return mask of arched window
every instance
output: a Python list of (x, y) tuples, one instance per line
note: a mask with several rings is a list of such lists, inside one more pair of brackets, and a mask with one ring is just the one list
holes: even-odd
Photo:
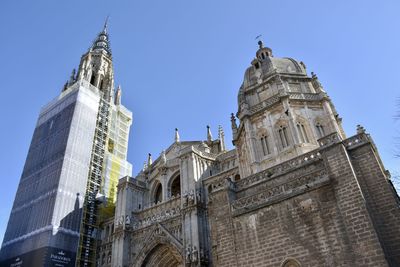
[(162, 185), (160, 184), (158, 184), (155, 191), (154, 196), (154, 203), (156, 204), (162, 201)]
[(271, 152), (268, 142), (268, 137), (267, 135), (263, 135), (260, 139), (261, 143), (262, 151), (263, 149), (263, 155), (265, 156), (271, 153)]
[(237, 173), (234, 177), (235, 182), (236, 181), (239, 181), (240, 179), (240, 175), (238, 174)]
[(297, 260), (293, 259), (287, 259), (289, 260), (285, 260), (282, 265), (282, 267), (301, 267), (299, 262)]
[(179, 195), (181, 195), (181, 188), (180, 175), (177, 175), (173, 180), (171, 184), (170, 193), (171, 191), (171, 197), (175, 197)]
[(95, 85), (95, 81), (96, 77), (95, 75), (92, 75), (90, 80), (90, 84)]
[(297, 123), (297, 128), (299, 135), (300, 142), (305, 143), (309, 143), (309, 141), (306, 130), (303, 124), (301, 123)]
[(103, 79), (101, 79), (99, 85), (99, 89), (103, 89)]
[(102, 256), (101, 264), (104, 265), (105, 263), (106, 257), (105, 252)]
[(323, 125), (321, 123), (317, 122), (315, 126), (317, 130), (318, 137), (321, 138), (325, 136), (325, 131)]
[(285, 148), (289, 146), (289, 144), (288, 131), (286, 126), (280, 126), (278, 130), (278, 134), (281, 142), (282, 148)]

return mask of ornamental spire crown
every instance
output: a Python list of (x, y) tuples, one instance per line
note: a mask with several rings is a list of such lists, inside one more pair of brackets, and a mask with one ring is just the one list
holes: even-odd
[(108, 33), (108, 17), (107, 17), (103, 27), (103, 29), (98, 35), (92, 45), (91, 50), (94, 51), (103, 51), (110, 56), (112, 55), (111, 51)]

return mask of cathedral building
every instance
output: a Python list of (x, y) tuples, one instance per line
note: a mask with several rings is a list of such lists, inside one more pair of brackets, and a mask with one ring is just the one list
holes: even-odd
[(119, 180), (115, 214), (103, 222), (97, 254), (97, 265), (118, 267), (163, 266), (258, 266), (285, 267), (320, 266), (400, 266), (400, 202), (371, 137), (361, 125), (351, 137), (346, 137), (341, 124), (341, 120), (332, 102), (315, 74), (308, 75), (305, 64), (290, 58), (278, 58), (260, 41), (255, 57), (245, 72), (238, 94), (238, 111), (231, 116), (234, 149), (228, 151), (225, 146), (224, 133), (220, 127), (217, 139), (213, 139), (209, 126), (206, 140), (182, 141), (176, 128), (174, 142), (153, 161), (150, 154), (147, 164), (136, 177), (127, 176)]
[(371, 137), (362, 126), (357, 126), (356, 132), (349, 137), (344, 134), (339, 115), (315, 73), (308, 74), (304, 63), (290, 58), (278, 58), (261, 42), (239, 88), (237, 113), (231, 115), (234, 150), (227, 150), (223, 128), (219, 127), (217, 138), (213, 138), (211, 128), (207, 126), (205, 140), (182, 141), (176, 128), (174, 141), (153, 161), (150, 153), (143, 169), (133, 178), (131, 165), (127, 160), (128, 137), (133, 114), (121, 104), (121, 87), (115, 87), (112, 57), (106, 23), (90, 48), (81, 58), (78, 72), (74, 71), (59, 96), (41, 110), (29, 150), (0, 253), (0, 266), (59, 266), (139, 267), (146, 266), (257, 266), (280, 267), (329, 266), (400, 266), (400, 202)]

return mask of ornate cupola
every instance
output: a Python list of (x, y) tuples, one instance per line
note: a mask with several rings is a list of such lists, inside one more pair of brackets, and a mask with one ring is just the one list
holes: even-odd
[(268, 58), (266, 57), (272, 57), (272, 49), (264, 46), (263, 42), (260, 40), (259, 42), (258, 40), (259, 49), (256, 53), (256, 58), (259, 60), (264, 60)]
[(344, 133), (341, 125), (341, 121), (331, 101), (322, 87), (315, 74), (308, 76), (305, 64), (290, 58), (281, 58), (273, 57), (271, 49), (264, 46), (263, 41), (258, 41), (259, 48), (256, 53), (256, 57), (252, 60), (251, 65), (245, 72), (244, 79), (238, 94), (238, 111), (236, 115), (240, 122), (239, 126), (233, 128), (233, 142), (237, 149), (241, 176), (244, 177), (265, 169), (299, 155), (305, 153), (318, 147), (318, 139), (328, 134), (336, 132), (344, 139)]
[(108, 30), (108, 24), (106, 19), (103, 29), (97, 36), (89, 50), (89, 51), (82, 56), (77, 76), (77, 80), (89, 82), (88, 83), (92, 86), (96, 87), (99, 91), (103, 93), (103, 97), (110, 99), (113, 95), (114, 81), (114, 76), (112, 60), (112, 56), (109, 39)]

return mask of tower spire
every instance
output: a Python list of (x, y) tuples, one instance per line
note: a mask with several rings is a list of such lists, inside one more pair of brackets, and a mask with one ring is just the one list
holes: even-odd
[(108, 26), (109, 15), (108, 15), (105, 20), (105, 22), (103, 28), (103, 33), (107, 34)]
[(108, 22), (109, 18), (107, 15), (107, 17), (104, 24), (103, 29), (98, 35), (92, 45), (91, 50), (94, 51), (104, 51), (109, 55), (111, 56), (111, 50), (109, 42), (108, 29)]

